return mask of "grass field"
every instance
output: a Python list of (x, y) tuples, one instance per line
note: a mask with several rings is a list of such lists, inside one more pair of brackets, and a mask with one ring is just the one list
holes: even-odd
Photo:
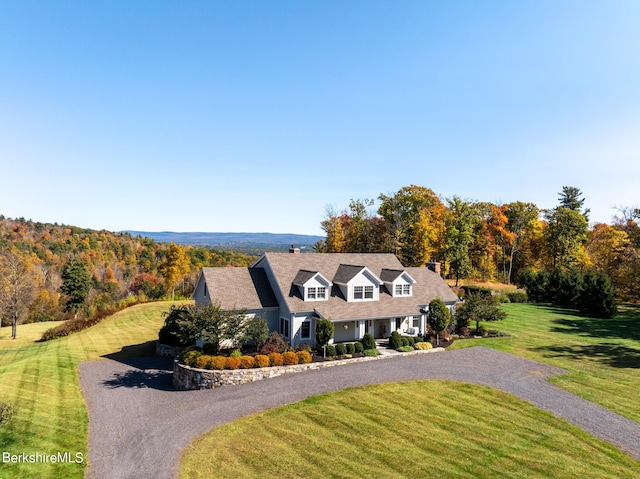
[[(374, 477), (426, 477), (432, 475), (470, 477), (640, 477), (640, 464), (587, 434), (519, 400), (494, 389), (457, 383), (435, 381), (385, 385), (355, 389), (319, 397), (237, 421), (199, 437), (184, 455), (182, 477), (269, 477), (283, 464), (288, 466), (280, 477), (360, 477), (366, 475)], [(19, 326), (17, 341), (9, 340), (10, 328), (0, 328), (0, 399), (12, 401), (20, 410), (7, 428), (0, 429), (0, 453), (24, 454), (66, 452), (87, 454), (87, 413), (79, 388), (77, 366), (81, 361), (95, 360), (112, 353), (139, 357), (150, 353), (168, 303), (153, 303), (126, 309), (88, 330), (48, 343), (34, 342), (51, 323)], [(509, 338), (456, 341), (454, 348), (484, 345), (567, 369), (569, 374), (551, 378), (556, 385), (640, 422), (640, 307), (625, 306), (620, 316), (612, 321), (586, 318), (546, 306), (507, 304), (508, 319), (487, 326), (509, 333)], [(48, 464), (0, 465), (0, 478), (82, 478), (85, 464)], [(233, 456), (237, 470), (223, 472), (220, 466)], [(206, 475), (197, 476), (196, 468)]]
[(507, 338), (456, 341), (452, 347), (456, 348), (483, 345), (566, 369), (568, 374), (551, 377), (550, 381), (560, 387), (640, 423), (640, 318), (640, 307), (635, 305), (622, 305), (619, 316), (614, 319), (597, 319), (580, 316), (569, 311), (552, 307), (527, 304), (508, 304), (503, 305), (509, 316), (499, 323), (485, 323), (488, 328), (497, 329), (511, 336)]
[(312, 398), (299, 403), (258, 414), (215, 429), (197, 439), (184, 453), (180, 471), (180, 479), (244, 477), (249, 478), (275, 477), (282, 478), (346, 478), (359, 477), (384, 478), (454, 477), (465, 478), (562, 478), (571, 477), (606, 478), (640, 477), (640, 464), (609, 445), (591, 437), (584, 432), (521, 400), (492, 388), (447, 381), (416, 381), (355, 388)]
[[(0, 454), (5, 451), (15, 455), (43, 453), (50, 454), (61, 452), (81, 453), (86, 460), (88, 435), (86, 407), (80, 392), (77, 366), (80, 362), (99, 359), (106, 354), (119, 353), (124, 346), (137, 345), (124, 353), (132, 356), (152, 354), (158, 331), (163, 322), (161, 313), (169, 309), (170, 303), (141, 304), (122, 311), (91, 328), (65, 338), (42, 343), (34, 342), (54, 323), (38, 323), (18, 326), (16, 341), (10, 339), (10, 328), (0, 328), (0, 399), (12, 402), (18, 407), (18, 415), (4, 428), (0, 429)], [(0, 464), (0, 478), (83, 478), (86, 464), (66, 463)]]
[[(228, 477), (233, 471), (240, 477), (388, 477), (588, 477), (640, 477), (640, 463), (581, 431), (518, 399), (493, 389), (457, 383), (431, 381), (367, 387), (331, 394), (240, 420), (212, 431), (198, 438), (185, 452), (181, 465), (181, 478)], [(587, 318), (553, 307), (525, 304), (506, 304), (507, 320), (485, 325), (508, 333), (510, 337), (456, 341), (453, 348), (483, 345), (564, 368), (570, 373), (550, 379), (559, 386), (640, 423), (640, 307), (623, 305), (619, 318), (611, 320)]]

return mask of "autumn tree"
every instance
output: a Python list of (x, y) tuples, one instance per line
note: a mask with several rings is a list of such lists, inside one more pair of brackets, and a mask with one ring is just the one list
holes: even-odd
[(507, 284), (511, 284), (513, 274), (515, 256), (523, 250), (524, 242), (525, 238), (529, 235), (533, 236), (535, 229), (535, 222), (539, 215), (539, 210), (535, 204), (531, 203), (516, 202), (505, 205), (504, 212), (507, 219), (506, 229), (511, 233), (507, 238), (506, 247), (506, 253), (509, 259), (508, 271), (506, 276)]
[(440, 199), (431, 189), (415, 185), (411, 185), (402, 188), (391, 196), (382, 194), (378, 197), (381, 202), (378, 212), (385, 221), (388, 228), (393, 250), (404, 265), (411, 266), (424, 266), (428, 261), (442, 252), (444, 241), (444, 225), (445, 207)]
[(168, 248), (163, 262), (160, 267), (160, 270), (165, 280), (166, 289), (172, 291), (172, 300), (175, 300), (175, 288), (189, 271), (190, 267), (189, 257), (187, 255), (183, 247), (172, 242), (171, 241)]
[(29, 305), (33, 299), (35, 291), (35, 279), (33, 275), (27, 258), (19, 253), (14, 247), (0, 254), (0, 319), (2, 316), (10, 318), (12, 326), (12, 338), (16, 340), (17, 332), (17, 325), (26, 312)]

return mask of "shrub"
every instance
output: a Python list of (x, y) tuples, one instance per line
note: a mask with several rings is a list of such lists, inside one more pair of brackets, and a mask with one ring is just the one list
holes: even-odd
[(225, 369), (234, 370), (239, 368), (240, 364), (240, 358), (239, 358), (231, 356), (225, 358)]
[(398, 331), (393, 331), (390, 336), (389, 339), (389, 348), (393, 349), (397, 349), (402, 346), (402, 339)]
[(336, 344), (335, 348), (336, 354), (336, 355), (341, 356), (342, 356), (347, 353), (346, 349), (346, 346), (343, 344)]
[(195, 360), (195, 367), (201, 369), (211, 369), (211, 362), (213, 358), (211, 355), (206, 355), (204, 354), (200, 356)]
[(432, 344), (428, 342), (420, 342), (413, 345), (414, 349), (419, 350), (427, 350), (432, 349)]
[[(273, 345), (276, 349), (266, 354), (273, 352), (282, 353), (289, 349), (289, 343), (284, 340), (282, 336), (278, 333), (274, 331), (269, 334), (265, 347), (268, 345)], [(264, 347), (260, 350), (265, 354), (263, 351)]]
[(220, 370), (221, 370), (225, 369), (226, 365), (226, 360), (227, 358), (223, 356), (213, 356), (213, 357), (210, 364), (211, 364), (211, 369)]
[(170, 326), (164, 325), (160, 330), (158, 335), (159, 343), (172, 346), (181, 346), (179, 338), (174, 334)]
[(510, 303), (511, 301), (507, 294), (500, 294), (502, 295), (497, 295), (496, 298), (499, 303), (504, 303), (502, 304)]
[(277, 352), (273, 352), (275, 353), (271, 353), (268, 355), (270, 363), (270, 366), (282, 366), (284, 363), (284, 359), (282, 354)]
[(355, 353), (362, 353), (364, 350), (363, 344), (362, 343), (358, 341), (359, 342), (355, 342), (354, 345)]
[(525, 303), (529, 300), (528, 299), (526, 291), (522, 290), (517, 290), (515, 291), (511, 291), (507, 293), (506, 294), (509, 299), (511, 303)]
[(408, 340), (408, 344), (409, 346), (413, 346), (415, 343), (415, 338), (413, 337), (409, 337), (407, 338)]
[(402, 352), (410, 352), (414, 350), (414, 347), (409, 345), (405, 346), (403, 346), (397, 349), (397, 351)]
[(202, 355), (201, 348), (197, 347), (191, 347), (194, 349), (187, 348), (180, 353), (180, 359), (182, 363), (188, 366), (194, 366), (198, 358)]
[(362, 343), (363, 345), (364, 350), (375, 349), (376, 349), (376, 345), (375, 340), (371, 334), (369, 333), (365, 333), (363, 337)]
[(271, 366), (270, 365), (270, 358), (266, 355), (265, 355), (260, 354), (255, 356), (254, 361), (255, 361), (254, 366), (259, 368), (263, 368)]
[(355, 347), (353, 343), (348, 343), (345, 345), (346, 349), (346, 354), (353, 354), (355, 351)]
[(475, 330), (475, 334), (485, 337), (488, 334), (487, 329), (485, 326), (481, 325)]
[(381, 353), (376, 349), (365, 349), (363, 352), (365, 356), (367, 356), (371, 357), (379, 355)]
[(275, 352), (279, 352), (278, 348), (275, 344), (267, 343), (269, 344), (265, 344), (260, 350), (261, 355), (268, 355)]
[(297, 352), (298, 362), (300, 364), (307, 364), (311, 362), (312, 360), (312, 356), (308, 351), (304, 350)]
[(241, 356), (240, 359), (240, 368), (243, 369), (249, 369), (254, 367), (255, 360), (253, 356)]
[[(401, 342), (401, 347), (404, 347), (409, 346), (409, 339), (406, 337), (402, 337), (400, 338)], [(398, 349), (397, 347), (396, 349)]]
[(482, 296), (491, 296), (492, 292), (490, 288), (481, 287), (469, 285), (461, 286), (461, 290), (463, 290), (466, 296), (470, 294), (478, 294)]
[(0, 401), (0, 428), (5, 424), (16, 414), (17, 410), (11, 403)]
[(298, 357), (296, 353), (291, 351), (289, 351), (282, 354), (283, 358), (283, 361), (284, 365), (294, 365), (298, 364)]
[(331, 345), (327, 345), (326, 348), (326, 356), (329, 357), (335, 357), (336, 355), (336, 350), (335, 346)]
[(202, 346), (202, 350), (203, 354), (210, 355), (215, 355), (217, 352), (217, 347), (215, 344), (211, 343), (206, 343)]
[(414, 345), (418, 343), (424, 342), (424, 338), (421, 336), (417, 336), (419, 337), (416, 337), (414, 341)]

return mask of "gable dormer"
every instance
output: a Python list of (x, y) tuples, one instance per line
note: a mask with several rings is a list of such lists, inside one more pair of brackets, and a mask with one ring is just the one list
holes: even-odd
[(381, 278), (390, 294), (394, 297), (408, 297), (412, 296), (413, 290), (413, 286), (416, 282), (406, 271), (402, 270), (383, 269), (381, 273)]
[(344, 265), (340, 265), (332, 282), (337, 285), (345, 298), (348, 302), (367, 301), (379, 301), (380, 287), (383, 283), (371, 270), (365, 266)]
[(304, 301), (324, 301), (328, 300), (330, 289), (333, 284), (320, 273), (316, 271), (300, 270), (294, 279), (293, 284), (297, 287), (300, 294)]

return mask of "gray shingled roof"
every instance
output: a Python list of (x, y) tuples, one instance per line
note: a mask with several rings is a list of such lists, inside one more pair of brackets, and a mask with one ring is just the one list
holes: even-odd
[(202, 271), (207, 284), (209, 294), (213, 302), (219, 302), (223, 309), (255, 309), (271, 307), (277, 307), (278, 304), (263, 268), (256, 268), (236, 267), (232, 268), (224, 267), (204, 267)]
[(314, 271), (300, 270), (296, 276), (293, 281), (293, 284), (302, 286), (303, 285), (309, 280), (315, 276), (318, 272)]
[[(425, 268), (404, 268), (400, 262), (393, 254), (371, 253), (338, 253), (316, 254), (265, 253), (264, 257), (270, 264), (277, 282), (274, 288), (280, 289), (291, 312), (309, 312), (315, 309), (323, 316), (334, 320), (345, 319), (361, 319), (400, 316), (415, 315), (419, 314), (419, 306), (427, 304), (438, 296), (446, 302), (457, 301), (457, 297), (439, 275)], [(382, 287), (379, 301), (367, 301), (347, 303), (339, 292), (339, 288), (335, 284), (327, 301), (318, 301), (306, 302), (294, 292), (292, 286), (300, 270), (320, 272), (323, 276), (335, 282), (346, 279), (355, 267), (358, 273), (365, 266), (376, 275), (380, 276), (384, 269), (405, 271), (416, 280), (411, 297), (393, 297)], [(341, 266), (345, 276), (336, 275)]]
[(400, 276), (404, 271), (405, 270), (397, 270), (383, 269), (381, 273), (380, 274), (380, 279), (384, 282), (392, 282)]

